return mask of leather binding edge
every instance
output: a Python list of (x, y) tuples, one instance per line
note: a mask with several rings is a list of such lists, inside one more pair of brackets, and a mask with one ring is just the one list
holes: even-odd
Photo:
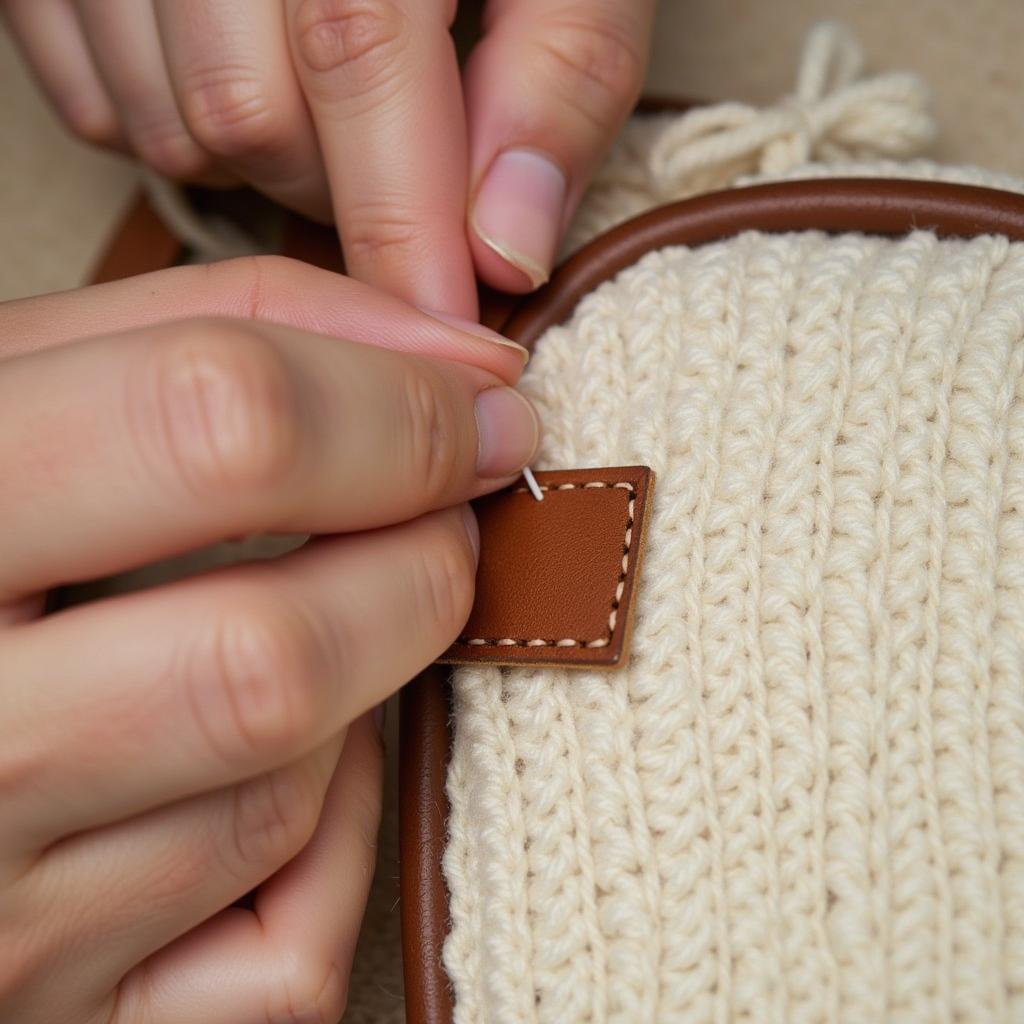
[(800, 231), (851, 232), (890, 236), (905, 234), (913, 230), (933, 230), (941, 237), (970, 237), (995, 233), (1016, 240), (1024, 239), (1024, 196), (995, 189), (921, 180), (838, 178), (779, 182), (713, 192), (658, 207), (610, 229), (569, 258), (529, 300), (518, 307), (501, 328), (508, 337), (529, 348), (548, 327), (566, 320), (582, 296), (640, 259), (647, 252), (671, 245), (698, 246), (749, 231), (780, 233)]
[(140, 192), (126, 211), (88, 277), (89, 284), (100, 284), (168, 268), (179, 261), (183, 252), (183, 245), (170, 231), (152, 207), (144, 192)]
[[(487, 645), (476, 647), (457, 639), (437, 661), (446, 665), (493, 665), (509, 667), (529, 666), (610, 671), (621, 665), (628, 657), (635, 608), (634, 593), (642, 568), (647, 523), (655, 475), (647, 466), (611, 466), (592, 469), (537, 471), (536, 480), (542, 490), (563, 485), (573, 490), (579, 501), (586, 501), (591, 487), (624, 486), (630, 488), (631, 501), (626, 510), (625, 525), (631, 543), (618, 553), (626, 553), (625, 571), (615, 570), (623, 588), (611, 605), (616, 623), (601, 645), (537, 646), (518, 644), (502, 647)], [(509, 489), (527, 491), (521, 478)], [(488, 531), (482, 522), (481, 531), (485, 551)], [(536, 506), (530, 495), (529, 503), (543, 510), (544, 505)], [(609, 608), (604, 613), (607, 621)]]
[[(499, 331), (529, 349), (547, 328), (566, 320), (581, 298), (650, 251), (672, 245), (698, 246), (751, 230), (773, 233), (802, 231), (853, 232), (896, 237), (917, 230), (932, 230), (942, 237), (971, 237), (994, 233), (1024, 243), (1024, 195), (974, 186), (913, 180), (845, 178), (779, 182), (706, 194), (656, 208), (603, 233), (569, 259), (542, 288), (515, 307)], [(400, 820), (402, 933), (407, 1021), (411, 1024), (450, 1024), (454, 1014), (453, 996), (440, 959), (450, 920), (442, 865), (447, 819), (446, 769), (450, 751), (449, 688), (444, 672), (434, 665), (402, 691), (402, 716)]]
[[(450, 742), (446, 666), (432, 665), (404, 688), (400, 698), (399, 738), (400, 892), (400, 908), (407, 1019), (428, 1024), (439, 1024), (451, 1020), (453, 1009), (449, 984), (442, 963), (442, 946), (448, 930), (448, 893), (440, 865), (447, 839), (447, 801), (444, 797)], [(414, 821), (416, 828), (405, 827)]]

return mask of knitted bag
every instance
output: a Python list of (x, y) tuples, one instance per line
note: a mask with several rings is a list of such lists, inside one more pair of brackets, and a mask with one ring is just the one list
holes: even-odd
[[(646, 207), (735, 182), (744, 187), (724, 196), (697, 198), (621, 226), (580, 253), (513, 321), (510, 332), (525, 341), (542, 331), (522, 384), (546, 424), (538, 469), (646, 463), (658, 474), (629, 663), (611, 672), (472, 666), (454, 672), (447, 824), (439, 831), (443, 744), (435, 684), (421, 681), (404, 716), (404, 906), (410, 1019), (468, 1023), (545, 1021), (1024, 1021), (1024, 202), (1022, 186), (978, 172), (882, 159), (911, 157), (933, 134), (920, 83), (899, 74), (859, 82), (856, 47), (839, 29), (826, 25), (810, 38), (796, 96), (769, 112), (728, 105), (632, 124), (596, 183), (570, 235), (569, 248)], [(820, 181), (834, 174), (933, 181)], [(441, 982), (433, 929), (446, 929)], [(750, 187), (755, 180), (790, 177), (804, 184)], [(436, 862), (442, 845), (448, 921)], [(1001, 185), (1003, 192), (933, 182)]]

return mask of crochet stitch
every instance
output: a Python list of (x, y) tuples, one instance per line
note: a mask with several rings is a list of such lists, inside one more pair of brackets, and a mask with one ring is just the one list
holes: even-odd
[(1024, 1020), (1024, 246), (998, 238), (942, 242), (922, 231), (903, 240), (749, 233), (711, 246), (656, 251), (583, 300), (569, 324), (548, 330), (522, 384), (547, 425), (540, 467), (647, 463), (659, 474), (630, 664), (613, 674), (473, 667), (457, 672), (449, 845), (443, 862), (451, 892), (452, 930), (444, 953), (460, 1022)]
[[(902, 239), (751, 232), (711, 246), (655, 251), (583, 300), (568, 323), (544, 334), (522, 381), (546, 426), (539, 468), (647, 463), (658, 475), (629, 665), (612, 673), (469, 667), (455, 673), (455, 738), (447, 783), (451, 809), (445, 864), (452, 924), (444, 955), (459, 1024), (597, 1021), (645, 1022), (1024, 1021), (1024, 246), (993, 237), (944, 242), (924, 231)], [(826, 25), (811, 35), (795, 97), (762, 114), (732, 105), (631, 123), (587, 197), (565, 248), (655, 204), (735, 182), (857, 173), (1021, 186), (980, 172), (887, 158), (914, 156), (932, 134), (923, 87), (905, 75), (858, 83), (859, 53), (841, 28)]]

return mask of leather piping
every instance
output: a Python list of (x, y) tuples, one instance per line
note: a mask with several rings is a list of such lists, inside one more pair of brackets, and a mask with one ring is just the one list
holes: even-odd
[[(566, 320), (583, 296), (649, 252), (669, 245), (696, 246), (751, 230), (775, 233), (796, 231), (855, 232), (897, 237), (919, 229), (935, 231), (941, 237), (972, 237), (985, 234), (1003, 235), (1014, 241), (1024, 241), (1024, 195), (964, 185), (891, 179), (831, 179), (759, 185), (704, 195), (654, 209), (603, 234), (570, 258), (541, 289), (514, 308), (504, 324), (503, 334), (529, 348), (548, 327)], [(454, 1000), (440, 959), (449, 925), (447, 894), (442, 867), (448, 805), (445, 785), (450, 746), (450, 689), (444, 674), (434, 666), (403, 690), (400, 784), (401, 905), (407, 1022), (411, 1024), (452, 1024)]]
[(139, 193), (125, 212), (98, 260), (88, 276), (89, 283), (96, 284), (119, 280), (127, 277), (164, 269), (178, 262), (183, 252), (183, 246), (169, 230), (150, 204), (145, 194)]
[(650, 251), (670, 245), (697, 246), (750, 230), (775, 233), (796, 231), (855, 232), (882, 235), (900, 235), (916, 229), (935, 231), (940, 237), (1000, 234), (1016, 240), (1024, 239), (1024, 198), (1015, 194), (981, 187), (912, 180), (835, 179), (773, 183), (706, 194), (651, 210), (606, 232), (568, 259), (546, 284), (506, 320), (501, 330), (508, 336), (529, 348), (548, 327), (565, 320), (582, 297)]
[(448, 894), (442, 868), (448, 810), (445, 783), (450, 747), (447, 667), (432, 665), (401, 690), (399, 727), (400, 905), (406, 1020), (432, 1024), (452, 1021), (453, 1007), (450, 987), (441, 960), (443, 943), (448, 931)]

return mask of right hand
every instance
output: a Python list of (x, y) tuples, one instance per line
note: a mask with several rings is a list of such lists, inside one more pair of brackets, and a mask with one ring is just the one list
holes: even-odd
[[(211, 1024), (247, 1024), (253, 1020), (334, 1020), (339, 1016), (372, 868), (379, 800), (380, 744), (366, 714), (447, 647), (469, 615), (478, 539), (466, 500), (504, 485), (531, 459), (537, 444), (536, 418), (512, 389), (524, 361), (514, 348), (431, 318), (359, 284), (271, 258), (178, 270), (0, 307), (0, 453), (0, 1017), (25, 1024), (161, 1024), (201, 1018)], [(42, 616), (41, 595), (54, 586), (122, 571), (233, 536), (275, 532), (326, 534), (295, 553)], [(254, 909), (231, 906), (255, 887)]]
[(283, 204), (338, 226), (349, 274), (424, 307), (476, 317), (476, 275), (503, 291), (529, 292), (549, 274), (559, 240), (590, 179), (640, 93), (652, 27), (654, 0), (488, 0), (480, 16), (482, 36), (461, 72), (449, 30), (459, 0), (0, 0), (0, 13), (54, 106), (71, 129), (86, 139), (130, 151), (159, 172), (180, 180), (225, 181), (236, 176)]

